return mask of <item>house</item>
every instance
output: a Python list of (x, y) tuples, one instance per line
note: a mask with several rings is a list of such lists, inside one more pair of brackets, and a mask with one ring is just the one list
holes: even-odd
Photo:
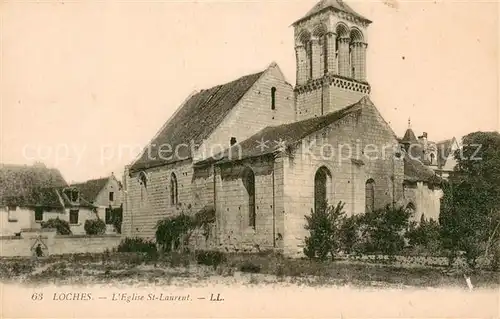
[(441, 174), (437, 174), (443, 158), (440, 146), (436, 143), (428, 140), (428, 134), (425, 132), (417, 138), (409, 122), (408, 127), (404, 135), (400, 140), (400, 144), (406, 155), (404, 159), (404, 169), (405, 175), (403, 187), (403, 202), (406, 207), (414, 211), (414, 217), (416, 221), (419, 221), (422, 215), (426, 218), (431, 218), (438, 221), (440, 210), (440, 204), (443, 193), (441, 187), (442, 178)]
[(56, 218), (67, 221), (73, 234), (85, 234), (84, 227), (85, 220), (96, 218), (95, 211), (95, 206), (79, 197), (78, 191), (68, 186), (58, 169), (48, 168), (42, 164), (35, 164), (31, 166), (21, 165), (0, 164), (0, 201), (1, 223), (0, 234), (9, 236), (18, 234), (24, 229), (39, 229), (43, 221)]
[(104, 220), (107, 226), (107, 232), (110, 233), (116, 232), (113, 222), (113, 218), (119, 218), (121, 221), (122, 209), (122, 185), (112, 172), (111, 176), (86, 181), (81, 183), (76, 183), (69, 186), (79, 191), (80, 197), (95, 207), (96, 213), (102, 220)]
[(124, 236), (154, 238), (156, 221), (184, 212), (191, 213), (213, 206), (216, 217), (208, 239), (195, 244), (205, 247), (227, 250), (277, 249), (294, 258), (302, 255), (306, 233), (304, 216), (326, 203), (335, 204), (342, 200), (347, 215), (357, 214), (405, 202), (405, 180), (422, 180), (421, 166), (413, 170), (407, 167), (407, 154), (400, 146), (400, 141), (382, 116), (369, 96), (371, 87), (366, 78), (367, 27), (372, 23), (340, 0), (322, 0), (294, 24), (297, 77), (295, 86), (288, 84), (276, 62), (264, 70), (212, 88), (192, 93), (153, 138), (138, 158), (125, 168), (123, 232)]

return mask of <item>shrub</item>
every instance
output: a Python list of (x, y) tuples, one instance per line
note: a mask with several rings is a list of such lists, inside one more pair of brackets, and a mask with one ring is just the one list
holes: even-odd
[(240, 267), (240, 271), (250, 273), (260, 273), (261, 269), (261, 267), (249, 261), (245, 261)]
[(414, 223), (410, 224), (409, 230), (406, 232), (405, 237), (408, 239), (410, 246), (419, 251), (426, 252), (427, 254), (435, 256), (440, 254), (442, 250), (441, 248), (440, 231), (440, 227), (438, 223), (432, 219), (426, 220), (422, 214), (421, 222), (417, 225)]
[(315, 211), (311, 211), (311, 216), (305, 216), (307, 222), (304, 228), (310, 232), (310, 236), (305, 238), (305, 245), (304, 252), (307, 257), (311, 258), (317, 258), (324, 261), (330, 253), (332, 260), (339, 246), (340, 232), (340, 225), (345, 213), (343, 211), (344, 204), (340, 201), (336, 207), (325, 205)]
[(156, 253), (157, 249), (156, 250), (156, 245), (153, 241), (142, 238), (137, 237), (135, 238), (131, 238), (127, 237), (121, 241), (117, 248), (117, 252), (138, 252), (150, 254)]
[(87, 235), (101, 235), (105, 233), (106, 231), (106, 225), (104, 221), (100, 219), (89, 219), (87, 220), (86, 220), (84, 225), (84, 229)]
[(50, 219), (46, 221), (42, 221), (41, 224), (41, 228), (44, 229), (48, 229), (53, 228), (51, 229), (56, 229), (58, 235), (70, 235), (72, 234), (69, 223), (67, 221), (59, 219), (60, 218), (56, 218), (54, 219)]
[(190, 237), (196, 228), (203, 228), (205, 238), (208, 239), (209, 235), (210, 226), (215, 220), (215, 209), (211, 206), (206, 206), (192, 216), (190, 214), (183, 211), (179, 215), (158, 221), (155, 234), (157, 243), (158, 243), (164, 252), (168, 252), (175, 251), (181, 248), (183, 251), (187, 251)]
[(404, 234), (409, 225), (410, 212), (404, 209), (403, 207), (393, 208), (388, 205), (384, 208), (375, 210), (367, 213), (362, 216), (362, 235), (365, 240), (364, 247), (365, 253), (383, 253), (391, 256), (401, 251), (404, 247)]
[(183, 213), (179, 215), (174, 217), (168, 218), (158, 221), (155, 235), (157, 243), (158, 243), (163, 251), (168, 252), (174, 251), (178, 249), (181, 245), (188, 244), (185, 242), (189, 241), (189, 237), (194, 227), (194, 223), (193, 219), (189, 216)]
[(196, 251), (196, 254), (195, 252), (197, 263), (200, 264), (209, 266), (213, 266), (215, 270), (222, 263), (227, 261), (225, 254), (219, 251)]
[(358, 233), (360, 228), (360, 223), (361, 217), (358, 215), (353, 215), (349, 217), (344, 218), (340, 226), (339, 235), (340, 247), (345, 253), (350, 254), (356, 250), (360, 243), (360, 237)]

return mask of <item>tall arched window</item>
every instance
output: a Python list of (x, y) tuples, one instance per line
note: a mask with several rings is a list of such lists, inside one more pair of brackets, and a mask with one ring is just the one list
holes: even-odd
[(365, 188), (365, 212), (370, 212), (374, 210), (375, 204), (375, 183), (373, 179), (369, 179), (366, 181)]
[(324, 74), (327, 74), (329, 72), (328, 65), (328, 37), (326, 34), (322, 36), (323, 40), (323, 43), (322, 50), (324, 58), (323, 61), (323, 68)]
[(177, 205), (178, 203), (178, 186), (177, 179), (175, 173), (173, 173), (171, 174), (170, 183), (170, 193), (171, 205)]
[(271, 90), (271, 109), (274, 110), (275, 110), (276, 106), (276, 87), (272, 87)]
[(256, 224), (255, 198), (255, 177), (254, 173), (250, 168), (246, 168), (242, 175), (243, 182), (248, 200), (248, 223), (249, 227), (255, 228)]
[(312, 41), (309, 40), (305, 45), (306, 45), (307, 66), (307, 77), (308, 79), (312, 79), (313, 77), (313, 64), (312, 45)]
[(314, 182), (314, 207), (315, 211), (319, 211), (324, 209), (328, 206), (329, 195), (331, 188), (331, 176), (330, 172), (327, 168), (323, 166), (318, 169), (315, 175)]

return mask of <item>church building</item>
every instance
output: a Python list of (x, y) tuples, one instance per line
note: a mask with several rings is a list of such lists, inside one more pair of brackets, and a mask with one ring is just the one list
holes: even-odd
[(156, 221), (181, 213), (194, 213), (208, 207), (215, 210), (215, 221), (208, 238), (195, 240), (199, 249), (221, 249), (226, 251), (279, 250), (288, 256), (302, 256), (306, 232), (304, 215), (308, 215), (326, 201), (333, 206), (342, 200), (347, 215), (358, 214), (388, 205), (409, 205), (412, 195), (405, 196), (404, 185), (429, 178), (427, 167), (416, 160), (406, 158), (401, 142), (370, 99), (370, 85), (367, 81), (366, 51), (368, 46), (367, 29), (371, 21), (357, 13), (341, 0), (322, 0), (303, 17), (294, 23), (297, 80), (294, 86), (287, 82), (278, 65), (271, 63), (265, 70), (192, 94), (185, 101), (152, 139), (139, 158), (126, 167), (124, 177), (124, 210), (122, 230), (124, 236), (154, 238)]

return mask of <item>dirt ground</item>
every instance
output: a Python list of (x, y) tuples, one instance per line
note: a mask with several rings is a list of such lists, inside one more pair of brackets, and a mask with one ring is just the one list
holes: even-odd
[[(336, 286), (343, 285), (367, 287), (461, 287), (468, 289), (462, 271), (443, 267), (393, 265), (385, 263), (378, 264), (359, 261), (336, 261), (323, 263), (302, 259), (291, 260), (272, 256), (248, 255), (233, 255), (217, 267), (200, 265), (188, 257), (180, 256), (167, 258), (153, 262), (133, 254), (117, 254), (112, 256), (106, 255), (77, 255), (50, 257), (43, 259), (12, 258), (0, 260), (0, 281), (7, 283), (21, 283), (31, 285), (42, 285), (46, 284), (69, 285), (108, 284), (158, 286), (170, 285), (179, 286), (204, 286), (212, 284), (233, 285), (257, 285), (266, 284), (320, 286)], [(472, 285), (479, 288), (500, 287), (500, 273), (484, 270), (476, 270), (471, 275)]]

